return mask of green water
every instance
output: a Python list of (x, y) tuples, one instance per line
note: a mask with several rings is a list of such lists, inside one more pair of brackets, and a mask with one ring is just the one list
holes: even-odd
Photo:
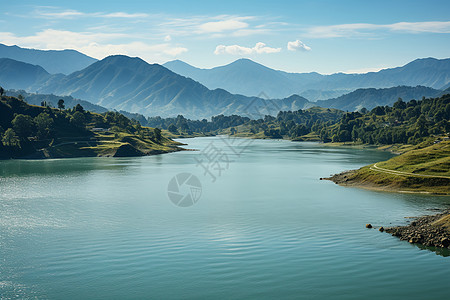
[[(433, 209), (449, 207), (450, 198), (376, 192), (339, 186), (317, 178), (389, 158), (390, 154), (377, 151), (323, 147), (319, 144), (256, 140), (249, 145), (227, 147), (219, 137), (183, 140), (192, 148), (205, 151), (190, 151), (140, 158), (93, 158), (29, 161), (0, 161), (0, 299), (143, 299), (259, 299), (340, 298), (344, 299), (389, 298), (427, 299), (448, 297), (450, 258), (403, 242), (387, 234), (363, 228), (366, 222), (376, 225), (404, 224), (409, 220), (404, 217), (433, 213)], [(201, 197), (195, 205), (183, 208), (174, 205), (167, 196), (168, 182), (178, 173), (190, 173), (198, 177), (202, 185)], [(215, 169), (216, 181), (196, 162), (206, 157), (207, 149), (219, 149), (227, 155), (221, 157), (221, 175)]]

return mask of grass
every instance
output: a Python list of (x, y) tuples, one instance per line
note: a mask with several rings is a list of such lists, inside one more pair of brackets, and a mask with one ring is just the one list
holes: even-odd
[[(377, 187), (381, 189), (402, 191), (407, 192), (422, 192), (438, 194), (450, 194), (450, 142), (445, 141), (429, 146), (425, 144), (416, 146), (410, 146), (410, 150), (398, 156), (392, 158), (386, 161), (364, 167), (348, 174), (347, 184), (351, 185), (357, 185), (369, 187)], [(421, 176), (425, 175), (429, 177)]]
[(403, 172), (429, 175), (444, 176), (450, 176), (450, 142), (441, 142), (441, 143), (419, 149), (410, 150), (402, 155), (395, 157), (385, 162), (378, 163), (377, 165), (382, 168)]
[(450, 232), (450, 215), (445, 215), (445, 216), (438, 220), (432, 223), (433, 226), (441, 227), (445, 229)]
[(142, 137), (124, 132), (108, 132), (94, 133), (94, 137), (81, 137), (77, 139), (71, 138), (58, 140), (54, 145), (42, 150), (45, 157), (77, 157), (100, 156), (136, 156), (153, 154), (166, 153), (181, 150), (178, 146), (182, 144), (164, 136), (157, 142), (147, 137)]

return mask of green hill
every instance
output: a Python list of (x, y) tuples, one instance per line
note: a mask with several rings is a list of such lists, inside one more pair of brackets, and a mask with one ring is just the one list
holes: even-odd
[(138, 122), (129, 119), (117, 112), (107, 112), (100, 114), (87, 111), (79, 104), (70, 109), (64, 109), (64, 102), (59, 102), (59, 109), (28, 104), (20, 98), (2, 96), (0, 102), (0, 158), (4, 159), (13, 158), (59, 158), (97, 156), (139, 156), (172, 152), (182, 150), (176, 145), (181, 145), (162, 135), (158, 128), (142, 127)]

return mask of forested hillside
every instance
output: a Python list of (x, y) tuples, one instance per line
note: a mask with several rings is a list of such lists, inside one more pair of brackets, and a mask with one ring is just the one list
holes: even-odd
[(435, 135), (444, 134), (450, 132), (450, 95), (448, 94), (438, 98), (423, 99), (419, 101), (413, 100), (405, 102), (400, 99), (391, 106), (377, 106), (369, 112), (354, 112), (345, 114), (339, 122), (332, 126), (326, 126), (326, 124), (321, 124), (315, 129), (322, 141), (345, 142), (351, 141), (372, 144), (386, 144), (401, 143), (416, 144), (421, 142), (425, 138), (431, 135)]
[(135, 156), (168, 152), (179, 150), (175, 145), (176, 143), (164, 137), (159, 129), (143, 127), (137, 122), (128, 118), (117, 112), (108, 112), (100, 114), (87, 111), (79, 104), (72, 108), (66, 109), (63, 99), (58, 102), (58, 108), (53, 108), (46, 106), (29, 105), (19, 97), (1, 96), (0, 105), (0, 158), (19, 158), (23, 157), (36, 158), (59, 157), (100, 156)]

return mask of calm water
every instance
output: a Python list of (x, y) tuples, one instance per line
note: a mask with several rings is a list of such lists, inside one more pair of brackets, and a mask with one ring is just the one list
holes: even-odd
[[(285, 141), (254, 141), (250, 146), (238, 145), (228, 149), (218, 137), (184, 140), (192, 148), (206, 151), (189, 151), (149, 157), (115, 159), (105, 158), (29, 161), (0, 161), (0, 298), (101, 299), (150, 298), (169, 299), (192, 298), (237, 299), (288, 298), (340, 298), (344, 299), (387, 298), (431, 299), (448, 297), (450, 259), (398, 240), (385, 233), (363, 228), (366, 222), (376, 225), (402, 224), (408, 221), (404, 217), (432, 213), (431, 209), (449, 207), (450, 198), (385, 193), (342, 187), (317, 178), (389, 158), (390, 154), (378, 151), (330, 148), (311, 143), (296, 143)], [(193, 207), (178, 208), (167, 197), (167, 186), (172, 177), (184, 171), (197, 175), (203, 186), (201, 198)], [(195, 161), (212, 155), (215, 148), (228, 153), (228, 170), (225, 155), (221, 160), (222, 173), (213, 181)]]

